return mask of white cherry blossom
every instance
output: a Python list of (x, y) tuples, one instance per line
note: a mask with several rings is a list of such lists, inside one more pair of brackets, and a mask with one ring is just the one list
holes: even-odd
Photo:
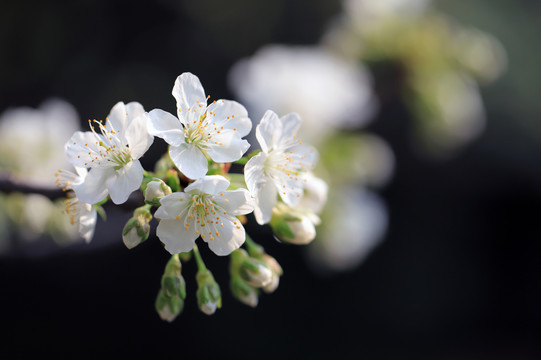
[(69, 216), (71, 224), (77, 226), (79, 233), (84, 240), (88, 243), (90, 242), (93, 236), (97, 220), (97, 211), (93, 205), (80, 201), (71, 191), (73, 187), (83, 183), (88, 173), (87, 168), (75, 167), (76, 173), (66, 170), (58, 170), (56, 174), (56, 180), (57, 186), (62, 188), (66, 192), (68, 197), (65, 201), (65, 213)]
[(167, 112), (156, 108), (148, 113), (149, 118), (148, 129), (150, 134), (163, 138), (170, 146), (169, 154), (172, 160), (179, 170), (190, 179), (197, 179), (202, 177), (208, 172), (208, 165), (207, 154), (214, 162), (221, 163), (232, 162), (240, 159), (250, 146), (248, 142), (242, 138), (250, 132), (252, 125), (245, 108), (239, 103), (229, 100), (217, 100), (208, 105), (204, 89), (197, 77), (190, 73), (183, 73), (176, 79), (172, 93), (176, 100), (178, 118)]
[[(94, 204), (105, 199), (108, 193), (112, 201), (116, 204), (124, 203), (132, 192), (138, 189), (142, 183), (144, 170), (138, 159), (144, 154), (153, 142), (153, 138), (147, 131), (147, 119), (142, 105), (136, 102), (126, 104), (119, 102), (112, 109), (104, 124), (98, 121), (89, 121), (92, 132), (76, 132), (66, 145), (66, 151), (70, 162), (75, 166), (91, 168), (83, 183), (72, 186), (75, 192), (80, 200), (90, 204)], [(95, 131), (95, 126), (99, 128), (99, 133)]]
[(214, 175), (202, 177), (186, 187), (183, 192), (178, 192), (167, 195), (160, 200), (161, 205), (154, 216), (160, 220), (156, 233), (165, 246), (165, 249), (172, 254), (191, 251), (197, 238), (201, 237), (209, 246), (212, 251), (218, 255), (228, 255), (234, 250), (238, 249), (245, 242), (245, 231), (237, 216), (247, 214), (253, 211), (253, 201), (248, 191), (244, 189), (238, 189), (227, 192), (230, 182), (222, 176)]
[(306, 173), (313, 168), (318, 156), (316, 150), (312, 147), (303, 145), (296, 135), (301, 123), (301, 118), (295, 113), (291, 113), (279, 118), (277, 114), (268, 109), (256, 129), (256, 135), (262, 151), (248, 161), (244, 168), (246, 185), (256, 201), (254, 212), (258, 224), (267, 224), (271, 219), (273, 209), (277, 201), (278, 194), (283, 202), (289, 206), (293, 207), (297, 205), (302, 197)]

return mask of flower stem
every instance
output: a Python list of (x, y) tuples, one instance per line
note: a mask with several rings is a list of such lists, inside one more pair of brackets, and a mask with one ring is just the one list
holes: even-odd
[(207, 269), (205, 264), (198, 249), (197, 245), (194, 245), (193, 250), (193, 254), (194, 254), (198, 269), (200, 272), (207, 271)]
[(249, 254), (256, 257), (263, 254), (264, 252), (264, 248), (260, 245), (253, 241), (253, 240), (246, 232), (246, 238), (245, 243)]
[(233, 164), (245, 165), (249, 159), (247, 158), (249, 157), (241, 157), (240, 159), (233, 162)]

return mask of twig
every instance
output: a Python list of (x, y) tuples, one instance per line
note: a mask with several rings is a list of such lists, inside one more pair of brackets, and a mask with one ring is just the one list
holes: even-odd
[[(27, 194), (37, 194), (42, 195), (53, 201), (59, 199), (66, 198), (66, 192), (59, 188), (56, 188), (31, 184), (23, 181), (5, 172), (0, 172), (0, 192), (9, 194), (17, 192)], [(119, 205), (117, 206), (128, 211), (133, 210), (144, 203), (144, 199), (140, 190), (132, 193), (125, 203)]]

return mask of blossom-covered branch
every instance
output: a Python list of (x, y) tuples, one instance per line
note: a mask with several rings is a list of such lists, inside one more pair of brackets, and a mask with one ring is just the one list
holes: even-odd
[[(312, 175), (319, 155), (315, 148), (304, 144), (296, 135), (302, 121), (298, 114), (292, 113), (280, 117), (269, 109), (255, 130), (260, 149), (245, 155), (251, 145), (245, 138), (253, 127), (245, 107), (236, 101), (219, 99), (210, 103), (198, 78), (190, 73), (183, 73), (175, 81), (172, 93), (176, 101), (176, 116), (159, 108), (148, 112), (137, 102), (115, 104), (104, 121), (89, 120), (90, 132), (76, 131), (65, 145), (67, 158), (73, 169), (61, 169), (56, 173), (57, 183), (65, 197), (65, 212), (87, 242), (91, 241), (97, 221), (97, 213), (104, 215), (103, 205), (124, 206), (139, 194), (138, 200), (131, 204), (132, 215), (122, 230), (122, 239), (127, 248), (133, 249), (148, 239), (152, 229), (152, 220), (157, 219), (156, 234), (172, 257), (165, 268), (156, 302), (156, 310), (162, 319), (172, 321), (182, 311), (186, 297), (186, 286), (182, 273), (182, 263), (195, 258), (198, 307), (209, 316), (221, 307), (221, 291), (210, 270), (206, 266), (198, 247), (203, 242), (217, 256), (230, 256), (230, 289), (235, 298), (248, 306), (256, 306), (261, 290), (267, 293), (275, 291), (283, 270), (275, 259), (266, 253), (262, 245), (252, 241), (244, 227), (254, 213), (256, 224), (270, 226), (281, 241), (296, 244), (307, 244), (315, 238), (315, 225), (320, 222), (317, 215), (326, 199), (327, 186), (319, 186), (326, 193), (316, 197), (322, 204), (302, 205), (310, 182), (322, 182)], [(139, 160), (152, 145), (155, 137), (163, 139), (170, 147), (153, 169), (144, 169)], [(231, 173), (232, 163), (245, 168), (241, 173)]]

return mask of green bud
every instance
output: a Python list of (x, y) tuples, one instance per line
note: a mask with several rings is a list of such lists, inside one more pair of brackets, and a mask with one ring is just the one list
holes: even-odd
[(220, 287), (214, 279), (212, 273), (208, 270), (204, 270), (198, 272), (196, 276), (196, 280), (198, 284), (198, 288), (196, 294), (197, 299), (199, 308), (204, 313), (208, 315), (213, 315), (217, 308), (221, 308), (221, 301), (222, 303)]
[(185, 281), (181, 274), (177, 274), (172, 273), (170, 274), (165, 274), (162, 276), (161, 283), (162, 288), (166, 295), (170, 297), (178, 297), (184, 300), (186, 297), (186, 292)]
[(170, 259), (166, 265), (164, 272), (161, 279), (161, 284), (162, 288), (167, 296), (172, 297), (176, 296), (182, 299), (186, 299), (186, 286), (185, 281), (181, 274), (181, 270), (182, 266), (178, 254), (174, 254)]
[(272, 279), (272, 271), (260, 260), (252, 257), (243, 249), (238, 249), (233, 252), (231, 257), (233, 273), (238, 273), (243, 280), (249, 285), (253, 287), (263, 287), (270, 283)]
[(239, 277), (234, 277), (231, 278), (230, 284), (230, 288), (231, 292), (235, 298), (244, 304), (254, 308), (258, 305), (258, 293), (257, 289), (249, 285), (245, 282)]
[(271, 282), (272, 278), (272, 273), (270, 269), (262, 262), (256, 259), (252, 258), (246, 258), (242, 263), (239, 269), (239, 273), (243, 280), (249, 285), (255, 287), (263, 287), (267, 285)]
[(292, 244), (302, 245), (310, 243), (316, 237), (315, 223), (319, 222), (317, 215), (310, 213), (302, 213), (286, 207), (287, 206), (277, 206), (270, 221), (270, 225), (274, 233), (281, 241)]
[(171, 189), (162, 179), (156, 179), (149, 182), (146, 186), (144, 193), (145, 203), (150, 204), (154, 206), (160, 206), (159, 200), (165, 196), (172, 193)]
[(150, 221), (152, 218), (148, 205), (135, 209), (133, 217), (129, 219), (124, 227), (122, 234), (123, 241), (127, 248), (131, 249), (135, 247), (148, 239), (150, 232)]
[(155, 303), (155, 307), (161, 319), (166, 321), (171, 322), (181, 313), (184, 307), (184, 300), (177, 297), (168, 297), (163, 289), (161, 289), (158, 294)]
[(272, 277), (270, 282), (262, 288), (266, 293), (270, 293), (274, 292), (277, 288), (279, 284), (280, 276), (284, 273), (281, 267), (274, 257), (267, 254), (264, 254), (260, 260), (270, 269), (272, 273)]

